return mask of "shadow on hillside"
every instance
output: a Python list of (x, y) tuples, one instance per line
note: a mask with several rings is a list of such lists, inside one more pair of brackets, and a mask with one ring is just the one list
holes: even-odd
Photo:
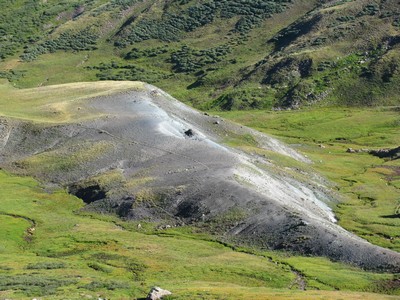
[(400, 218), (400, 214), (393, 214), (391, 215), (387, 215), (381, 217), (383, 218)]

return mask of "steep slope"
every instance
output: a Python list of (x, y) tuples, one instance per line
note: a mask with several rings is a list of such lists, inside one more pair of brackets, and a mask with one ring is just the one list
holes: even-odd
[(342, 105), (359, 106), (398, 105), (399, 67), (399, 6), (397, 0), (313, 1), (306, 0), (286, 1), (239, 1), (235, 0), (217, 1), (157, 1), (153, 0), (71, 1), (26, 1), (6, 1), (1, 13), (3, 39), (0, 46), (0, 76), (8, 79), (18, 86), (29, 87), (77, 81), (99, 80), (139, 80), (155, 84), (179, 99), (200, 108), (229, 110), (263, 108), (294, 108), (306, 105)]
[(325, 185), (324, 181), (310, 170), (300, 174), (298, 167), (289, 169), (253, 153), (247, 153), (220, 144), (225, 140), (231, 138), (246, 140), (264, 151), (268, 150), (291, 159), (298, 165), (307, 164), (307, 159), (273, 138), (225, 121), (217, 117), (202, 114), (182, 104), (153, 86), (135, 83), (120, 86), (125, 89), (135, 87), (134, 91), (86, 99), (62, 96), (63, 101), (57, 100), (57, 91), (64, 90), (78, 91), (82, 87), (96, 91), (95, 85), (70, 85), (22, 91), (28, 95), (35, 95), (31, 100), (37, 102), (36, 111), (25, 114), (26, 120), (15, 118), (22, 110), (5, 110), (2, 125), (1, 167), (22, 174), (34, 175), (50, 188), (54, 185), (68, 188), (69, 192), (83, 199), (88, 204), (85, 209), (116, 214), (127, 219), (156, 221), (169, 226), (192, 224), (214, 232), (225, 240), (270, 249), (282, 249), (304, 254), (324, 256), (370, 269), (385, 271), (398, 271), (400, 264), (400, 254), (370, 244), (337, 226), (335, 218), (329, 206), (334, 204), (333, 195)]

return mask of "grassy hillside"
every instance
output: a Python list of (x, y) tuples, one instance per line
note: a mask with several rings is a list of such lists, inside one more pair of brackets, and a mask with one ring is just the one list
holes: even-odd
[(400, 136), (399, 127), (400, 117), (397, 108), (361, 109), (321, 108), (311, 110), (272, 112), (259, 111), (222, 113), (222, 116), (264, 132), (278, 136), (285, 141), (310, 157), (314, 162), (314, 168), (323, 174), (334, 183), (342, 198), (341, 202), (336, 208), (336, 212), (340, 225), (373, 243), (399, 251), (400, 247), (400, 238), (398, 228), (400, 220), (396, 212), (399, 206), (400, 186), (400, 160), (381, 159), (364, 152), (356, 153), (347, 153), (348, 147), (359, 150), (365, 149), (396, 148), (400, 143)]
[[(333, 183), (342, 200), (335, 209), (340, 225), (375, 244), (399, 251), (400, 161), (376, 158), (364, 152), (346, 153), (347, 148), (360, 149), (394, 148), (400, 144), (399, 124), (400, 46), (400, 13), (398, 0), (284, 1), (192, 0), (81, 0), (65, 1), (3, 0), (0, 19), (0, 116), (35, 121), (57, 123), (94, 117), (76, 109), (88, 98), (141, 87), (132, 79), (152, 83), (191, 105), (279, 137), (312, 159), (314, 167)], [(94, 297), (128, 299), (144, 297), (151, 286), (158, 285), (173, 292), (171, 299), (340, 299), (396, 299), (399, 295), (399, 274), (375, 274), (319, 258), (293, 256), (287, 253), (263, 252), (252, 249), (240, 249), (217, 242), (214, 238), (189, 227), (161, 230), (153, 223), (127, 223), (111, 216), (89, 214), (82, 212), (83, 202), (61, 190), (47, 190), (32, 178), (14, 176), (2, 171), (0, 175), (0, 286), (0, 298), (29, 299), (36, 297), (43, 299), (78, 299)], [(256, 153), (260, 151), (245, 139), (227, 137), (226, 144)], [(265, 151), (261, 154), (294, 171), (299, 166)], [(60, 89), (60, 83), (77, 83)], [(303, 108), (297, 111), (283, 108)]]
[(305, 0), (287, 1), (239, 1), (235, 0), (217, 1), (170, 1), (138, 0), (64, 1), (5, 1), (1, 14), (3, 39), (0, 48), (0, 75), (22, 88), (70, 82), (101, 80), (139, 80), (152, 83), (164, 89), (179, 99), (201, 108), (228, 110), (316, 105), (373, 106), (398, 104), (399, 68), (399, 17), (398, 4), (396, 0), (316, 1)]
[[(198, 229), (187, 226), (163, 229), (152, 223), (125, 222), (111, 215), (99, 215), (85, 212), (83, 202), (61, 190), (42, 186), (31, 178), (14, 176), (3, 171), (0, 174), (0, 189), (2, 230), (0, 234), (0, 296), (6, 298), (31, 299), (36, 296), (45, 299), (78, 299), (93, 297), (127, 299), (144, 297), (152, 285), (159, 285), (174, 292), (172, 299), (247, 299), (252, 296), (261, 299), (335, 299), (339, 298), (364, 299), (395, 299), (399, 295), (398, 274), (381, 274), (368, 272), (347, 265), (331, 262), (324, 258), (301, 257), (281, 252), (270, 252), (236, 247), (218, 242), (215, 238)], [(286, 112), (271, 112), (255, 111), (251, 114), (237, 112), (223, 115), (254, 127), (279, 135), (289, 143), (302, 144), (299, 148), (317, 162), (314, 167), (338, 183), (338, 189), (349, 196), (337, 208), (340, 224), (375, 243), (395, 250), (399, 250), (398, 218), (384, 218), (393, 214), (398, 196), (397, 160), (385, 162), (364, 153), (356, 154), (345, 154), (346, 147), (379, 146), (383, 140), (391, 141), (392, 145), (398, 144), (399, 135), (395, 128), (399, 117), (395, 110), (373, 110), (337, 109), (333, 110)], [(113, 82), (81, 83), (19, 90), (3, 82), (0, 104), (2, 116), (44, 122), (61, 123), (70, 122), (70, 114), (74, 111), (74, 120), (98, 117), (90, 113), (80, 115), (76, 108), (85, 105), (84, 98), (130, 89), (141, 89), (141, 83)], [(239, 139), (226, 139), (230, 146), (245, 147), (248, 152), (256, 151), (251, 143), (245, 143)], [(296, 168), (301, 167), (266, 152), (267, 159), (280, 160), (283, 167)], [(368, 119), (369, 123), (359, 124), (359, 119)], [(368, 165), (364, 173), (358, 171)], [(371, 193), (379, 186), (379, 193)], [(327, 148), (320, 148), (317, 144), (322, 144)]]
[(84, 82), (27, 89), (17, 89), (13, 87), (7, 82), (3, 80), (0, 84), (1, 99), (0, 100), (0, 115), (2, 116), (33, 121), (57, 123), (76, 121), (80, 119), (92, 118), (97, 116), (91, 112), (82, 112), (78, 110), (79, 105), (84, 105), (85, 99), (136, 89), (140, 90), (143, 84), (139, 82), (111, 82), (107, 81), (90, 83)]
[[(275, 253), (258, 252), (242, 249), (235, 249), (217, 242), (207, 235), (196, 233), (194, 229), (186, 227), (162, 230), (151, 224), (142, 223), (141, 229), (134, 223), (127, 223), (111, 216), (89, 215), (79, 212), (84, 203), (60, 190), (45, 191), (31, 178), (16, 177), (1, 171), (0, 176), (0, 195), (2, 207), (0, 213), (2, 224), (0, 251), (0, 296), (6, 298), (31, 299), (36, 296), (45, 299), (78, 299), (96, 297), (119, 299), (143, 298), (152, 285), (158, 285), (171, 290), (174, 294), (170, 299), (244, 299), (251, 297), (261, 299), (282, 299), (287, 298), (308, 299), (312, 297), (324, 299), (350, 298), (355, 299), (395, 299), (395, 297), (366, 293), (373, 292), (396, 293), (391, 287), (395, 282), (392, 275), (371, 273), (318, 258), (304, 258)], [(304, 287), (309, 291), (299, 291)]]

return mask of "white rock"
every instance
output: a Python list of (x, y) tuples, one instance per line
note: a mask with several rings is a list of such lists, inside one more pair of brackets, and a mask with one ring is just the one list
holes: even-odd
[(150, 291), (148, 295), (147, 296), (146, 300), (159, 300), (163, 298), (165, 296), (173, 294), (170, 291), (162, 289), (159, 287), (153, 287)]

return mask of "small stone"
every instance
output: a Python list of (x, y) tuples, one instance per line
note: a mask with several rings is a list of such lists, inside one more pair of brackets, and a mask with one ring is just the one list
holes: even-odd
[(192, 129), (189, 129), (184, 132), (186, 136), (190, 137), (194, 136), (194, 133)]
[(354, 149), (350, 148), (349, 148), (345, 151), (348, 153), (356, 153), (356, 151)]

